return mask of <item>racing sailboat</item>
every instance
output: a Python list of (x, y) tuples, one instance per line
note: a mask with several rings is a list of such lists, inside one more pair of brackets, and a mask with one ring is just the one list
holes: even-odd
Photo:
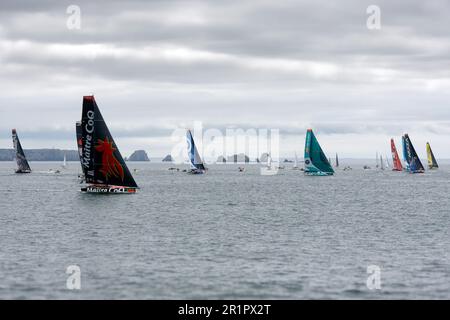
[(320, 146), (311, 128), (307, 130), (305, 145), (304, 158), (305, 167), (304, 171), (306, 175), (321, 176), (333, 175), (334, 171), (329, 161)]
[(67, 164), (66, 153), (64, 153), (63, 164), (62, 163), (62, 168), (65, 169), (67, 168)]
[(416, 152), (408, 135), (409, 134), (405, 134), (402, 138), (403, 144), (403, 153), (405, 158), (406, 166), (406, 170), (411, 173), (423, 173), (425, 170)]
[(336, 152), (335, 166), (337, 169), (339, 166), (339, 162), (338, 155)]
[(439, 167), (433, 153), (429, 143), (427, 141), (426, 148), (427, 152), (428, 166), (430, 170), (433, 169), (435, 169)]
[(12, 129), (12, 136), (13, 144), (15, 152), (15, 157), (17, 164), (18, 168), (15, 171), (15, 173), (30, 173), (31, 169), (29, 165), (21, 145), (19, 138), (17, 134), (16, 129)]
[(393, 161), (393, 171), (403, 171), (403, 169), (399, 156), (393, 139), (391, 139), (391, 150)]
[(81, 192), (94, 193), (123, 193), (127, 194), (131, 193), (135, 193), (138, 187), (122, 157), (118, 148), (106, 124), (93, 96), (83, 96), (82, 116), (81, 123), (76, 125), (77, 131), (77, 142), (79, 151), (81, 155), (80, 159), (84, 176), (84, 180), (87, 186), (81, 188)]
[(298, 159), (297, 154), (295, 151), (295, 156), (293, 169), (296, 170), (298, 170), (299, 169), (298, 164)]
[(384, 164), (382, 155), (380, 155), (380, 169), (383, 170), (384, 170)]
[(207, 169), (204, 164), (196, 147), (193, 136), (191, 132), (192, 131), (188, 129), (186, 133), (189, 161), (190, 165), (190, 169), (187, 173), (196, 174), (201, 174), (205, 173)]

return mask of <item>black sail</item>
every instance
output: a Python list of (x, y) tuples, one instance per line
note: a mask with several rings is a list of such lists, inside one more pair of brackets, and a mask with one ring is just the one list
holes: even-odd
[(81, 161), (86, 183), (96, 184), (137, 188), (137, 185), (122, 157), (118, 148), (114, 141), (95, 101), (94, 96), (85, 96), (83, 99), (83, 105), (81, 125), (82, 147), (82, 156)]
[(25, 155), (18, 136), (16, 130), (17, 129), (12, 129), (12, 136), (13, 144), (15, 152), (15, 156), (18, 167), (17, 173), (18, 172), (30, 172), (31, 170)]

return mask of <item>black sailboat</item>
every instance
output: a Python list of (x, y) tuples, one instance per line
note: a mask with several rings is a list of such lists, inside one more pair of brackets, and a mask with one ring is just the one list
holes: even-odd
[[(81, 163), (85, 181), (88, 185), (80, 190), (84, 192), (93, 193), (135, 193), (138, 187), (113, 139), (96, 103), (94, 96), (84, 96), (83, 100), (82, 117), (80, 125), (76, 125), (79, 150), (81, 150)], [(81, 136), (81, 141), (78, 137)]]
[(17, 163), (18, 169), (14, 172), (19, 173), (30, 173), (31, 169), (29, 165), (25, 155), (19, 139), (17, 134), (16, 129), (12, 129), (12, 136), (13, 144), (15, 152), (15, 158)]

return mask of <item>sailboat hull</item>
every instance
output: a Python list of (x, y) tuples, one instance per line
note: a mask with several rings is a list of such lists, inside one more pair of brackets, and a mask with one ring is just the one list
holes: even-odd
[(16, 172), (14, 173), (19, 174), (24, 174), (31, 173), (31, 170), (23, 170), (19, 169), (14, 171)]
[(137, 188), (128, 187), (114, 186), (89, 186), (81, 188), (81, 192), (87, 193), (98, 194), (133, 194), (137, 192)]
[(187, 173), (192, 174), (205, 174), (206, 172), (206, 170), (198, 169), (192, 169), (188, 171), (187, 172)]
[(304, 174), (307, 176), (330, 176), (334, 174), (335, 173), (330, 173), (319, 171), (314, 172), (312, 171), (307, 171), (305, 170)]

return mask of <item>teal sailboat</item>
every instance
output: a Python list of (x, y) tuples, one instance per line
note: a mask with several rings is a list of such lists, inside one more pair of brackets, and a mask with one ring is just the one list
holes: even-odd
[(320, 176), (333, 175), (334, 171), (329, 161), (320, 146), (312, 130), (308, 128), (306, 136), (304, 157), (305, 169), (304, 171), (306, 175), (313, 175)]

